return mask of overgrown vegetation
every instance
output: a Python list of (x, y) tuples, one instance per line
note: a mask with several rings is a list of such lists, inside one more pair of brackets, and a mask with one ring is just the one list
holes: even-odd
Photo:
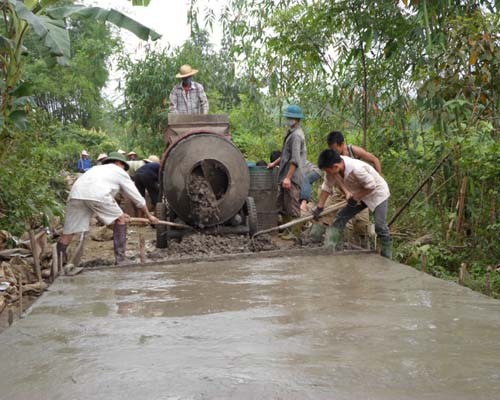
[[(144, 56), (138, 61), (123, 55), (120, 60), (125, 101), (119, 109), (107, 114), (100, 92), (107, 78), (107, 57), (120, 48), (105, 27), (78, 19), (69, 30), (73, 45), (71, 69), (58, 68), (37, 40), (27, 39), (28, 52), (15, 89), (2, 87), (3, 100), (15, 95), (23, 111), (34, 110), (29, 131), (22, 131), (15, 113), (8, 122), (8, 135), (2, 141), (0, 211), (7, 216), (0, 218), (0, 227), (18, 230), (25, 224), (57, 212), (61, 205), (53, 189), (61, 168), (71, 166), (83, 146), (95, 153), (121, 146), (145, 153), (161, 153), (168, 108), (168, 97), (180, 65), (188, 63), (201, 71), (194, 78), (205, 86), (212, 112), (229, 114), (233, 138), (249, 160), (268, 159), (270, 151), (280, 147), (283, 136), (281, 115), (286, 104), (299, 103), (305, 111), (309, 159), (313, 161), (325, 146), (325, 135), (333, 129), (345, 131), (349, 142), (362, 145), (382, 159), (384, 175), (391, 186), (391, 214), (401, 207), (428, 173), (446, 156), (442, 165), (392, 227), (396, 241), (396, 259), (445, 279), (456, 279), (461, 268), (469, 271), (464, 282), (475, 289), (500, 295), (499, 197), (500, 109), (500, 13), (494, 0), (414, 0), (392, 1), (345, 0), (341, 1), (264, 0), (257, 2), (229, 0), (220, 18), (224, 31), (221, 47), (210, 45), (206, 29), (217, 22), (214, 10), (199, 12), (196, 0), (191, 1), (190, 17), (192, 39), (177, 49), (164, 49), (148, 43)], [(23, 82), (33, 82), (29, 92)], [(119, 115), (119, 122), (109, 115)], [(108, 134), (98, 132), (105, 127)]]

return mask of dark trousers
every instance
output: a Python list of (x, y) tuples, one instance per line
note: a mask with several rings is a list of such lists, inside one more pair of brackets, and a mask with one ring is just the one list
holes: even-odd
[[(375, 223), (375, 229), (377, 236), (381, 239), (390, 239), (390, 233), (386, 218), (387, 218), (388, 203), (388, 199), (387, 199), (376, 207), (373, 211)], [(348, 204), (338, 212), (335, 220), (333, 226), (339, 229), (344, 229), (348, 221), (367, 207), (363, 202), (355, 205)]]
[(155, 207), (158, 201), (159, 191), (159, 184), (157, 178), (149, 174), (144, 174), (136, 173), (134, 180), (136, 186), (141, 195), (144, 197), (147, 189), (153, 205)]

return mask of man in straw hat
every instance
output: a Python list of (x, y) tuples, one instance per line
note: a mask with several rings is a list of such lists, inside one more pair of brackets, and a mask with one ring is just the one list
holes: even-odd
[(107, 154), (105, 153), (100, 153), (97, 158), (96, 163), (98, 165), (102, 165), (103, 161), (107, 158)]
[(138, 159), (138, 156), (136, 152), (135, 151), (131, 151), (127, 153), (127, 160), (129, 161), (133, 161)]
[(90, 159), (89, 153), (85, 150), (81, 150), (80, 157), (77, 163), (77, 172), (83, 173), (87, 171), (92, 167), (92, 163)]
[(192, 77), (199, 71), (186, 64), (181, 66), (176, 78), (180, 79), (183, 81), (174, 87), (170, 95), (170, 113), (185, 114), (207, 114), (208, 112), (209, 106), (206, 94), (202, 85), (192, 80)]
[(129, 176), (126, 172), (129, 167), (127, 160), (123, 155), (117, 152), (111, 152), (107, 158), (103, 161), (103, 165), (96, 166), (85, 173), (76, 181), (70, 192), (66, 207), (66, 215), (63, 232), (57, 244), (57, 252), (64, 261), (67, 257), (66, 251), (73, 238), (73, 234), (88, 231), (92, 215), (96, 214), (107, 226), (113, 224), (114, 237), (113, 235), (115, 260), (118, 265), (126, 261), (125, 255), (127, 227), (130, 217), (122, 211), (114, 197), (121, 191), (134, 202), (136, 206), (142, 210), (152, 224), (158, 223), (158, 219), (149, 212), (145, 200), (140, 194)]

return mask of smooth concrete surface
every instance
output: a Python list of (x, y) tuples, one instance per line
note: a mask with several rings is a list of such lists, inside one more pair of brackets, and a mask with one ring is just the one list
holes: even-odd
[(30, 313), (0, 335), (0, 400), (140, 399), (153, 400), (216, 399), (440, 399), (500, 399), (500, 303), (450, 282), (442, 281), (375, 255), (357, 255), (275, 258), (91, 271), (75, 277), (59, 279), (33, 307)]

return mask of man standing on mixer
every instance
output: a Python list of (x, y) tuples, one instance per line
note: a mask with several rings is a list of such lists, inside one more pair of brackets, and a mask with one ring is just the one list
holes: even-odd
[[(304, 179), (304, 167), (307, 155), (304, 133), (300, 125), (301, 121), (304, 117), (302, 110), (298, 105), (291, 105), (287, 107), (284, 115), (288, 129), (283, 144), (281, 157), (268, 165), (268, 168), (273, 168), (279, 165), (279, 173), (278, 177), (280, 186), (279, 188), (278, 205), (280, 212), (283, 216), (283, 222), (287, 222), (292, 219), (300, 216), (300, 196), (301, 186)], [(301, 233), (293, 231), (294, 236), (296, 237)], [(297, 229), (300, 229), (300, 224)]]
[(192, 77), (199, 71), (186, 64), (181, 66), (176, 78), (182, 79), (182, 82), (174, 87), (170, 95), (170, 105), (169, 112), (177, 114), (208, 114), (209, 105), (208, 100), (202, 85), (192, 80)]

